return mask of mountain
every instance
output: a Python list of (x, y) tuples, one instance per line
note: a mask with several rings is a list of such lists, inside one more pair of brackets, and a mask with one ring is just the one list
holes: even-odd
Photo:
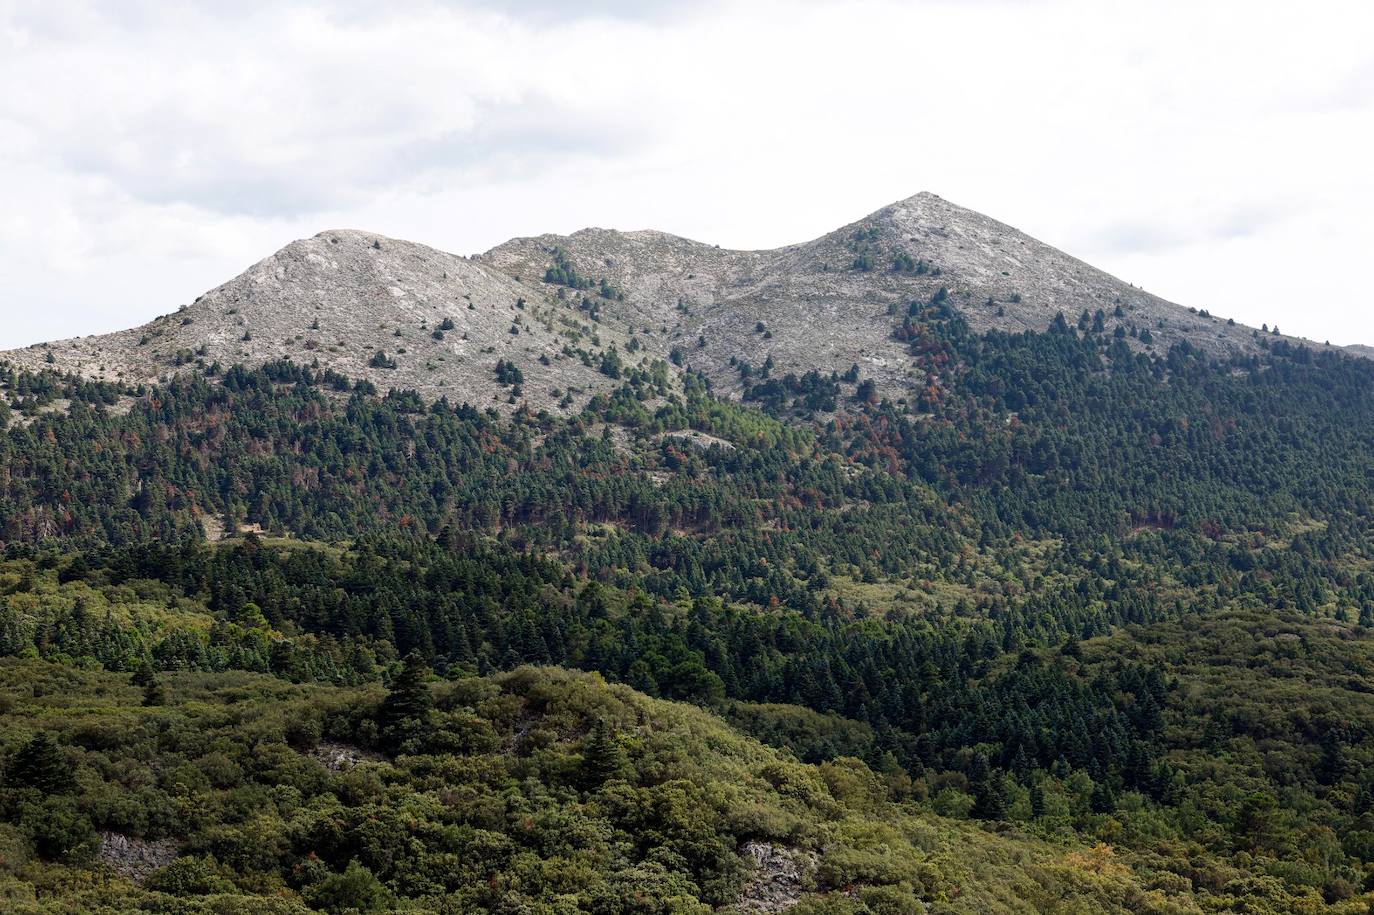
[(770, 252), (731, 252), (657, 233), (586, 232), (513, 241), (474, 259), (342, 230), (296, 243), (176, 313), (139, 330), (30, 348), (0, 359), (0, 896), (14, 913), (429, 912), (631, 915), (1102, 912), (1367, 915), (1374, 889), (1374, 359), (1236, 326), (1153, 298), (992, 221), (921, 194), (814, 242)]
[[(187, 364), (260, 364), (284, 357), (368, 379), (384, 390), (397, 386), (480, 406), (528, 403), (532, 409), (579, 410), (589, 396), (614, 387), (599, 366), (612, 349), (628, 365), (660, 359), (701, 371), (723, 392), (743, 393), (739, 364), (773, 360), (773, 375), (844, 372), (855, 366), (884, 395), (903, 401), (930, 383), (928, 373), (908, 359), (906, 342), (894, 337), (894, 317), (938, 296), (976, 331), (1043, 332), (1061, 312), (1071, 323), (1100, 311), (1105, 333), (1121, 328), (1133, 349), (1162, 354), (1181, 340), (1218, 357), (1256, 353), (1280, 338), (1157, 298), (987, 217), (923, 192), (811, 242), (770, 251), (731, 251), (655, 231), (584, 230), (571, 235), (516, 239), (472, 259), (365, 232), (329, 231), (291, 244), (181, 309), (140, 328), (0, 353), (0, 358), (31, 368), (49, 366), (91, 378), (144, 382), (165, 378)], [(498, 361), (516, 364), (525, 380), (518, 397), (495, 377)]]
[(554, 249), (562, 250), (583, 273), (606, 276), (626, 298), (603, 309), (618, 321), (666, 330), (666, 342), (726, 391), (742, 387), (730, 360), (774, 358), (778, 375), (814, 369), (843, 372), (854, 363), (886, 393), (910, 392), (926, 383), (892, 335), (892, 316), (947, 289), (949, 303), (976, 331), (1043, 332), (1059, 312), (1073, 323), (1084, 312), (1104, 311), (1107, 331), (1121, 327), (1150, 332), (1152, 343), (1129, 337), (1137, 348), (1162, 352), (1183, 339), (1205, 352), (1226, 356), (1260, 351), (1258, 331), (1161, 300), (1003, 224), (924, 192), (810, 242), (771, 251), (731, 251), (661, 233), (589, 229), (570, 235), (511, 240), (480, 259), (511, 275), (536, 276)]
[[(107, 335), (67, 340), (2, 355), (20, 365), (53, 366), (92, 378), (136, 383), (166, 378), (187, 364), (258, 364), (283, 358), (321, 365), (357, 377), (372, 378), (381, 388), (410, 387), (436, 399), (444, 394), (479, 405), (508, 401), (509, 393), (496, 380), (497, 361), (517, 361), (528, 378), (528, 398), (533, 406), (551, 405), (550, 388), (605, 388), (608, 379), (560, 351), (572, 329), (588, 322), (537, 282), (524, 283), (472, 260), (373, 234), (332, 230), (293, 243), (186, 306), (143, 327)], [(607, 347), (623, 339), (613, 328), (599, 329)], [(546, 368), (537, 359), (545, 353), (552, 361)]]

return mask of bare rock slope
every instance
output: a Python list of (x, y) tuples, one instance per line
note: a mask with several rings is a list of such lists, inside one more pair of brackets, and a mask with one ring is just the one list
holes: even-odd
[[(0, 355), (23, 366), (63, 368), (90, 377), (134, 381), (157, 380), (191, 364), (261, 363), (283, 357), (370, 379), (381, 388), (413, 388), (426, 396), (506, 408), (526, 402), (534, 409), (579, 409), (591, 394), (618, 383), (600, 368), (610, 350), (627, 366), (669, 359), (705, 372), (722, 392), (739, 391), (738, 360), (757, 365), (772, 356), (776, 374), (858, 369), (886, 394), (900, 397), (926, 381), (893, 333), (895, 315), (946, 290), (947, 300), (976, 330), (1043, 331), (1061, 311), (1070, 322), (1101, 310), (1108, 330), (1128, 329), (1131, 346), (1161, 352), (1182, 339), (1215, 355), (1255, 352), (1273, 336), (1157, 298), (997, 221), (923, 192), (813, 241), (770, 251), (726, 250), (659, 232), (588, 229), (566, 236), (515, 239), (473, 259), (367, 233), (335, 230), (297, 241), (178, 311), (135, 330), (45, 344)], [(498, 361), (519, 367), (521, 384), (497, 375)]]
[(887, 394), (908, 390), (924, 381), (892, 329), (911, 301), (928, 302), (944, 287), (950, 304), (977, 330), (1044, 331), (1061, 311), (1071, 324), (1084, 312), (1103, 311), (1107, 330), (1119, 325), (1136, 332), (1126, 338), (1136, 348), (1162, 353), (1181, 339), (1217, 356), (1260, 351), (1262, 332), (1158, 298), (1001, 223), (923, 192), (813, 241), (770, 251), (730, 251), (660, 233), (587, 229), (571, 235), (512, 240), (482, 256), (482, 260), (509, 274), (530, 275), (556, 246), (582, 271), (605, 275), (626, 297), (607, 309), (616, 319), (669, 328), (666, 341), (726, 392), (742, 386), (730, 359), (760, 363), (771, 354), (778, 374), (816, 369), (841, 372), (855, 364)]
[[(184, 366), (241, 363), (254, 365), (285, 358), (373, 381), (383, 390), (408, 387), (434, 399), (443, 396), (481, 406), (528, 402), (533, 409), (552, 405), (570, 389), (580, 392), (608, 388), (610, 380), (581, 359), (563, 354), (563, 346), (574, 342), (586, 349), (595, 335), (603, 348), (623, 341), (613, 328), (600, 328), (541, 282), (525, 283), (472, 260), (403, 241), (355, 231), (329, 231), (293, 243), (174, 313), (135, 329), (107, 335), (65, 340), (0, 355), (28, 367), (60, 367), (88, 377), (134, 382), (163, 380)], [(522, 380), (518, 385), (497, 378), (499, 361), (518, 366)]]

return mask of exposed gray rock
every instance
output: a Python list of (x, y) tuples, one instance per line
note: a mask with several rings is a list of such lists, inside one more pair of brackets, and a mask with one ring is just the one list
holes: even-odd
[[(892, 331), (911, 301), (926, 302), (941, 289), (975, 330), (1043, 331), (1060, 311), (1073, 324), (1083, 312), (1103, 311), (1105, 327), (1149, 331), (1147, 342), (1128, 335), (1132, 347), (1162, 353), (1181, 339), (1214, 354), (1250, 353), (1279, 338), (1157, 298), (995, 220), (923, 192), (813, 241), (770, 251), (732, 251), (654, 231), (581, 230), (573, 235), (515, 239), (471, 259), (364, 232), (332, 230), (291, 244), (182, 309), (135, 330), (44, 344), (0, 355), (26, 368), (59, 368), (95, 378), (155, 381), (195, 363), (258, 364), (283, 357), (369, 379), (381, 389), (404, 388), (481, 407), (581, 410), (590, 396), (620, 383), (597, 371), (601, 355), (614, 345), (628, 366), (669, 357), (705, 373), (723, 394), (743, 388), (734, 360), (759, 366), (772, 356), (775, 377), (816, 369), (844, 373), (852, 364), (886, 396), (902, 398), (929, 382)], [(583, 278), (613, 287), (609, 297), (543, 282), (558, 248)], [(525, 377), (518, 393), (493, 371), (501, 359), (514, 363)], [(1347, 351), (1368, 357), (1374, 350), (1354, 346)], [(388, 364), (369, 364), (379, 350)]]
[(100, 833), (101, 843), (99, 859), (117, 873), (136, 882), (141, 882), (157, 869), (167, 866), (176, 858), (179, 845), (174, 839), (148, 840), (108, 831)]
[(713, 447), (719, 447), (727, 451), (734, 450), (735, 445), (730, 441), (695, 430), (681, 430), (664, 434), (664, 438), (683, 443), (702, 450), (708, 450)]
[[(431, 400), (446, 395), (455, 401), (512, 410), (513, 387), (497, 381), (494, 369), (500, 359), (516, 364), (525, 378), (516, 403), (527, 402), (532, 409), (552, 408), (569, 389), (580, 391), (575, 406), (580, 410), (590, 393), (614, 387), (611, 380), (579, 358), (562, 353), (564, 345), (600, 353), (614, 344), (625, 354), (626, 335), (614, 326), (599, 325), (577, 307), (580, 298), (559, 299), (557, 287), (532, 278), (526, 284), (468, 259), (415, 244), (353, 231), (333, 231), (295, 242), (177, 312), (138, 328), (107, 335), (71, 339), (1, 354), (2, 358), (33, 369), (60, 368), (89, 377), (138, 383), (158, 381), (196, 363), (256, 365), (283, 358), (371, 380), (381, 390), (412, 388)], [(384, 353), (390, 367), (370, 364), (377, 352)]]
[(351, 744), (328, 740), (321, 740), (306, 754), (320, 762), (331, 771), (342, 771), (364, 762), (384, 761), (385, 757), (378, 753)]
[[(731, 251), (661, 233), (587, 229), (565, 237), (551, 235), (509, 241), (479, 258), (507, 273), (529, 275), (554, 246), (563, 249), (581, 272), (603, 274), (627, 296), (606, 309), (622, 320), (669, 327), (667, 344), (678, 347), (685, 362), (709, 375), (719, 391), (738, 392), (742, 385), (731, 358), (759, 366), (772, 355), (775, 377), (815, 369), (843, 372), (853, 364), (885, 394), (899, 397), (927, 381), (892, 332), (899, 314), (913, 301), (928, 302), (943, 286), (950, 304), (977, 330), (1044, 331), (1060, 311), (1072, 325), (1083, 312), (1103, 311), (1108, 332), (1119, 325), (1150, 333), (1151, 343), (1126, 338), (1135, 348), (1163, 353), (1181, 339), (1217, 355), (1257, 352), (1276, 337), (1162, 300), (997, 221), (925, 192), (894, 204), (814, 241), (770, 251)], [(855, 266), (865, 256), (869, 270)]]
[(811, 853), (761, 842), (749, 842), (742, 847), (741, 853), (751, 865), (751, 875), (734, 909), (742, 913), (782, 913), (795, 906), (812, 884), (817, 864), (816, 856)]

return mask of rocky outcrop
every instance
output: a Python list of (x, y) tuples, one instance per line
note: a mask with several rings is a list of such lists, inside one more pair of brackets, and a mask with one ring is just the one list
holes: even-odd
[(783, 913), (797, 904), (811, 885), (817, 863), (815, 855), (811, 853), (761, 842), (748, 842), (741, 849), (742, 854), (751, 865), (751, 875), (734, 909), (741, 913)]
[(331, 771), (343, 771), (363, 762), (375, 762), (384, 761), (385, 757), (378, 753), (350, 744), (328, 740), (320, 740), (307, 754), (318, 761)]
[(177, 856), (179, 845), (174, 839), (151, 840), (105, 831), (100, 834), (101, 844), (99, 859), (117, 873), (136, 882), (141, 882), (153, 872), (171, 863)]

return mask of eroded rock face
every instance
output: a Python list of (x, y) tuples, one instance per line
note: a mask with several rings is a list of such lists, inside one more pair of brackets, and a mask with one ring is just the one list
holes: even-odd
[(760, 842), (748, 842), (740, 849), (744, 857), (752, 863), (752, 873), (735, 908), (738, 912), (757, 913), (782, 913), (796, 905), (811, 885), (817, 863), (815, 854)]
[(136, 882), (141, 882), (153, 872), (168, 865), (177, 857), (179, 845), (174, 839), (150, 840), (107, 831), (101, 833), (101, 845), (99, 859), (117, 873)]

